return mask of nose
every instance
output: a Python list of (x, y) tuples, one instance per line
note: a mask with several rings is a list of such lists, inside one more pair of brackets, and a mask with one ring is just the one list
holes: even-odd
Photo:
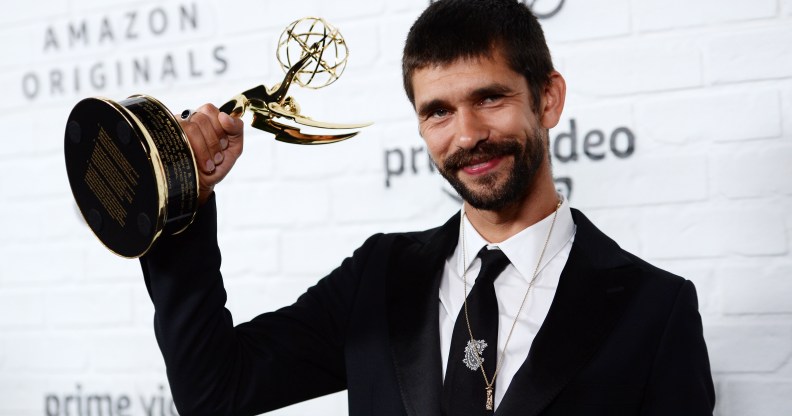
[(470, 149), (474, 148), (478, 142), (488, 139), (489, 130), (476, 112), (470, 109), (459, 109), (455, 118), (457, 133), (456, 138), (457, 146), (461, 148)]

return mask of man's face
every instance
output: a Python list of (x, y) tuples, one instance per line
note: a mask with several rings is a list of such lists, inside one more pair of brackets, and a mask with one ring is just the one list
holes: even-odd
[(448, 65), (423, 68), (415, 71), (412, 80), (420, 132), (438, 169), (466, 202), (478, 209), (498, 210), (523, 199), (529, 191), (537, 171), (546, 157), (545, 141), (546, 131), (539, 124), (530, 102), (530, 92), (525, 78), (511, 69), (499, 54), (494, 58), (460, 59)]

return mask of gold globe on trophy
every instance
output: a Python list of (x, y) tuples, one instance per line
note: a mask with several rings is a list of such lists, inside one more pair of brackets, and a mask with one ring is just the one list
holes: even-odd
[[(64, 144), (67, 173), (73, 194), (81, 213), (93, 232), (108, 249), (122, 257), (133, 258), (143, 256), (161, 235), (173, 235), (184, 231), (192, 222), (198, 207), (198, 170), (187, 138), (171, 111), (156, 99), (147, 95), (134, 95), (118, 102), (98, 97), (86, 98), (75, 105), (67, 121)], [(289, 24), (280, 37), (277, 50), (277, 60), (285, 72), (284, 79), (270, 88), (260, 85), (237, 95), (218, 109), (234, 117), (241, 117), (248, 111), (253, 113), (252, 127), (272, 133), (276, 140), (297, 144), (328, 144), (351, 138), (371, 123), (343, 124), (316, 121), (302, 114), (298, 103), (287, 93), (292, 83), (313, 89), (325, 87), (338, 79), (346, 66), (349, 53), (345, 42), (339, 31), (321, 18), (308, 17)], [(300, 131), (301, 126), (327, 130), (327, 134), (307, 134)]]
[[(305, 64), (296, 74), (294, 79), (300, 86), (317, 89), (330, 85), (340, 77), (346, 67), (349, 52), (343, 38), (336, 28), (320, 18), (304, 18), (291, 23), (280, 36), (276, 55), (282, 69), (286, 72), (307, 54), (312, 56), (310, 64)], [(314, 44), (318, 46), (316, 51), (312, 50)]]

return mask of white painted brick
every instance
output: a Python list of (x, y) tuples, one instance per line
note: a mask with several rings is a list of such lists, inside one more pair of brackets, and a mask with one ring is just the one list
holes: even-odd
[[(351, 67), (349, 73), (336, 85), (327, 88), (328, 99), (323, 102), (329, 107), (322, 112), (335, 120), (352, 123), (365, 122), (381, 123), (385, 121), (400, 121), (415, 120), (415, 113), (402, 88), (402, 79), (400, 71), (392, 68), (358, 76), (353, 74)], [(410, 133), (417, 132), (417, 128), (413, 128)], [(365, 91), (372, 91), (368, 94), (361, 93)]]
[(28, 372), (52, 374), (64, 373), (73, 374), (86, 371), (89, 359), (89, 347), (85, 343), (80, 334), (73, 333), (67, 334), (41, 334), (13, 333), (13, 336), (8, 337), (6, 343), (7, 360), (5, 365), (4, 372)]
[[(639, 218), (636, 214), (634, 208), (623, 209), (616, 209), (612, 208), (600, 209), (592, 208), (594, 209), (582, 209), (583, 214), (592, 221), (594, 225), (616, 242), (619, 246), (628, 251), (637, 255), (642, 252), (639, 222)], [(580, 208), (575, 200), (570, 200), (571, 206), (575, 208)]]
[(389, 14), (403, 12), (407, 12), (415, 15), (415, 19), (429, 4), (429, 0), (404, 0), (397, 2), (387, 2)]
[(33, 20), (50, 18), (65, 14), (69, 8), (69, 3), (57, 0), (43, 0), (35, 2), (21, 2), (14, 5), (13, 12), (4, 13), (0, 15), (0, 25), (5, 26), (14, 24), (27, 22)]
[(720, 324), (707, 326), (704, 330), (712, 369), (715, 373), (771, 372), (776, 370), (789, 358), (792, 351), (790, 344), (792, 337), (792, 326), (788, 325), (756, 324)]
[(18, 242), (2, 249), (4, 255), (8, 257), (0, 274), (0, 281), (5, 285), (45, 285), (59, 282), (80, 276), (85, 269), (84, 252), (79, 245), (63, 243), (52, 243), (48, 244), (36, 243), (22, 243)]
[(311, 180), (315, 179), (335, 177), (355, 169), (360, 160), (369, 157), (376, 148), (363, 137), (355, 137), (346, 141), (328, 146), (298, 146), (280, 143), (274, 148), (275, 169), (282, 178), (290, 180), (295, 179)]
[(91, 346), (91, 368), (100, 373), (114, 374), (121, 373), (125, 374), (146, 373), (161, 367), (163, 360), (155, 338), (153, 329), (149, 328), (145, 330), (132, 332), (110, 331), (104, 331), (89, 338), (87, 344)]
[(4, 100), (0, 100), (0, 110), (8, 112), (22, 108), (26, 108), (30, 105), (31, 101), (24, 96), (22, 81), (27, 71), (14, 69), (0, 72), (0, 90), (5, 92)]
[(0, 118), (0, 131), (7, 132), (8, 137), (25, 138), (20, 140), (16, 140), (13, 146), (4, 146), (0, 147), (0, 157), (25, 156), (29, 155), (35, 152), (36, 148), (36, 144), (41, 142), (28, 135), (34, 127), (39, 119), (38, 115), (31, 113), (23, 113), (13, 117)]
[(575, 205), (583, 208), (594, 207), (599, 208), (702, 200), (706, 198), (708, 187), (708, 175), (705, 155), (694, 154), (668, 156), (642, 155), (620, 160), (611, 155), (607, 162), (591, 162), (587, 161), (568, 165), (558, 169), (556, 176), (567, 176), (572, 179), (572, 190), (571, 199)]
[(755, 80), (789, 78), (792, 74), (792, 29), (787, 25), (776, 27), (769, 27), (747, 31), (734, 32), (729, 34), (714, 38), (707, 43), (704, 59), (704, 65), (707, 79), (711, 82), (717, 84), (749, 81)]
[(226, 3), (217, 0), (213, 0), (214, 7), (216, 12), (215, 18), (217, 22), (216, 24), (222, 34), (246, 33), (264, 30), (273, 31), (279, 34), (287, 25), (296, 20), (308, 16), (318, 16), (321, 9), (321, 2), (317, 0), (298, 0), (289, 2), (288, 7), (284, 7), (283, 3), (278, 2), (251, 0), (241, 0), (234, 3), (233, 7), (229, 7)]
[(22, 328), (31, 329), (42, 328), (44, 321), (44, 311), (43, 298), (40, 291), (28, 289), (6, 289), (0, 288), (0, 328)]
[(732, 146), (727, 149), (721, 149), (713, 155), (714, 183), (714, 190), (723, 195), (734, 198), (745, 197), (757, 197), (765, 195), (788, 195), (792, 193), (792, 147), (786, 143), (780, 145), (772, 144), (766, 145), (760, 142)]
[(311, 230), (301, 231), (291, 231), (284, 234), (282, 243), (283, 251), (283, 271), (289, 274), (293, 273), (320, 276), (325, 275), (335, 268), (339, 266), (344, 258), (352, 255), (353, 251), (363, 243), (365, 237), (342, 229), (324, 228), (312, 228)]
[(45, 296), (47, 322), (53, 325), (68, 327), (87, 327), (116, 326), (132, 323), (132, 294), (129, 288), (116, 285), (95, 286), (79, 287), (47, 290)]
[(400, 65), (404, 45), (408, 32), (418, 15), (407, 14), (409, 15), (399, 15), (384, 18), (381, 22), (383, 35), (382, 40), (381, 52), (386, 63), (393, 65)]
[(342, 2), (321, 2), (320, 15), (333, 24), (340, 27), (341, 23), (351, 19), (353, 19), (381, 14), (388, 2), (384, 0), (346, 0)]
[(390, 188), (384, 188), (381, 177), (357, 178), (349, 178), (341, 182), (333, 183), (332, 188), (333, 195), (332, 202), (333, 217), (343, 223), (353, 223), (377, 221), (402, 220), (417, 217), (431, 211), (446, 203), (447, 198), (442, 191), (446, 185), (443, 179), (438, 174), (430, 177), (408, 177), (400, 178), (398, 186), (394, 185)]
[(785, 229), (778, 226), (785, 220), (781, 210), (767, 207), (764, 203), (746, 204), (715, 206), (693, 206), (682, 208), (678, 206), (669, 206), (650, 209), (642, 216), (641, 227), (643, 237), (644, 256), (655, 259), (674, 258), (678, 259), (735, 255), (775, 255), (786, 254), (788, 250), (788, 241)]
[[(253, 128), (248, 123), (245, 127), (244, 149), (242, 155), (234, 166), (232, 171), (222, 183), (216, 187), (219, 195), (223, 195), (227, 184), (239, 182), (252, 181), (259, 182), (272, 179), (276, 173), (276, 162), (275, 158), (276, 152), (276, 148), (285, 145), (274, 140), (273, 135)], [(248, 121), (252, 120), (252, 116), (248, 115), (244, 120)]]
[(709, 94), (698, 91), (676, 94), (658, 99), (640, 100), (636, 106), (636, 133), (643, 139), (661, 142), (683, 144), (701, 141), (725, 141), (779, 137), (781, 133), (781, 111), (780, 98), (777, 92), (772, 90)]
[(779, 377), (788, 378), (792, 378), (792, 362), (787, 362), (774, 374), (778, 375)]
[(640, 0), (632, 2), (632, 10), (636, 29), (643, 31), (663, 30), (681, 28), (721, 22), (739, 21), (774, 17), (777, 13), (777, 2), (773, 0), (760, 0), (749, 2), (742, 2), (714, 0), (698, 0), (694, 1), (678, 0)]
[(248, 85), (238, 91), (224, 85), (216, 85), (214, 89), (227, 89), (226, 94), (229, 99), (236, 94), (260, 84), (270, 87), (283, 79), (284, 73), (280, 68), (276, 56), (276, 50), (278, 43), (277, 34), (265, 34), (257, 33), (227, 41), (218, 40), (216, 44), (224, 46), (224, 56), (228, 63), (228, 67), (226, 76), (231, 79), (240, 79), (249, 78), (256, 79), (256, 84)]
[[(6, 231), (15, 238), (14, 243), (45, 243), (69, 240), (73, 237), (82, 238), (86, 236), (82, 218), (79, 213), (73, 200), (48, 198), (44, 199), (19, 201), (14, 199), (6, 200), (0, 206), (0, 218), (4, 218), (4, 224)], [(46, 179), (55, 180), (50, 173), (50, 176), (40, 175)], [(45, 226), (39, 226), (43, 221), (47, 221)]]
[(792, 379), (769, 377), (763, 380), (755, 376), (744, 380), (729, 380), (722, 383), (722, 393), (717, 399), (723, 401), (721, 416), (740, 416), (744, 415), (759, 416), (775, 416), (788, 414), (792, 406)]
[(602, 45), (587, 45), (587, 47), (574, 49), (574, 54), (568, 50), (559, 55), (565, 62), (567, 85), (568, 89), (577, 93), (598, 96), (607, 96), (690, 88), (701, 85), (702, 72), (699, 49), (686, 38), (667, 38), (665, 39), (648, 39), (617, 41)]
[[(83, 11), (92, 11), (98, 9), (115, 9), (128, 7), (137, 3), (133, 0), (79, 0), (73, 4), (74, 10)], [(193, 0), (188, 3), (206, 3), (206, 0)]]
[[(92, 242), (85, 244), (83, 262), (84, 266), (79, 279), (80, 281), (91, 282), (100, 282), (110, 284), (123, 284), (127, 283), (136, 284), (142, 284), (142, 273), (140, 267), (139, 262), (135, 260), (123, 258), (111, 252), (96, 238), (91, 234)], [(85, 233), (92, 233), (89, 229), (85, 229)]]
[(63, 108), (49, 108), (43, 107), (33, 113), (33, 127), (26, 131), (17, 132), (17, 137), (28, 137), (32, 143), (33, 149), (37, 154), (46, 155), (58, 155), (55, 159), (60, 159), (61, 163), (65, 165), (63, 157), (64, 139), (67, 113), (65, 113)]
[(34, 60), (32, 51), (39, 51), (42, 45), (34, 43), (34, 34), (38, 34), (40, 30), (40, 25), (25, 25), (21, 26), (3, 27), (0, 31), (0, 56), (9, 57), (13, 59), (3, 59), (0, 63), (0, 68), (4, 69), (24, 65), (28, 65)]
[(363, 70), (372, 68), (380, 57), (381, 53), (379, 46), (381, 44), (380, 23), (378, 20), (373, 22), (367, 21), (360, 23), (350, 22), (344, 23), (343, 27), (338, 28), (342, 34), (349, 51), (349, 59), (344, 74), (346, 74), (346, 69), (354, 68)]
[(281, 262), (280, 258), (282, 247), (278, 233), (259, 228), (254, 229), (226, 230), (218, 234), (218, 242), (222, 255), (222, 263), (221, 270), (226, 281), (233, 280), (244, 274), (249, 273), (259, 277), (269, 276), (281, 270)]
[[(557, 43), (592, 39), (624, 35), (630, 33), (630, 11), (629, 0), (592, 0), (565, 5), (558, 14), (552, 18), (541, 21), (546, 39), (551, 45)], [(541, 7), (541, 2), (537, 2), (536, 7)], [(587, 24), (580, 24), (580, 22), (587, 22)], [(537, 9), (540, 13), (543, 9)]]
[(329, 216), (328, 208), (330, 201), (330, 195), (326, 185), (317, 180), (311, 183), (282, 181), (275, 184), (247, 183), (234, 184), (228, 187), (224, 191), (227, 195), (229, 202), (218, 208), (231, 218), (233, 218), (236, 225), (248, 226), (263, 225), (278, 225), (298, 223), (305, 224), (323, 223)]
[(45, 376), (32, 377), (28, 375), (22, 376), (18, 374), (13, 377), (6, 377), (0, 380), (0, 414), (25, 416), (30, 415), (39, 415), (43, 414), (42, 409), (45, 397), (42, 393), (43, 386), (46, 385), (47, 381)]
[(792, 313), (792, 264), (773, 264), (767, 265), (763, 259), (744, 264), (720, 267), (717, 273), (723, 289), (723, 306), (725, 314), (779, 314)]
[[(782, 92), (781, 96), (782, 98), (782, 114), (792, 114), (792, 88), (785, 88)], [(792, 137), (792, 117), (783, 117), (782, 120), (783, 129), (783, 133), (784, 137)]]
[[(0, 176), (0, 187), (3, 191), (4, 197), (9, 199), (51, 196), (61, 196), (71, 194), (65, 170), (65, 163), (61, 154), (51, 155), (13, 160), (6, 162), (6, 167), (16, 174)], [(42, 175), (41, 172), (52, 172), (53, 176)]]

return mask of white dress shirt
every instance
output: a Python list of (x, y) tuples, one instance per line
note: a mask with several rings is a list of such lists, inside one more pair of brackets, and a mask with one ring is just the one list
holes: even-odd
[[(467, 220), (463, 210), (462, 220), (466, 255), (462, 253), (462, 233), (454, 253), (446, 260), (439, 291), (440, 309), (440, 339), (443, 371), (445, 375), (454, 325), (464, 302), (463, 270), (467, 270), (466, 274), (468, 295), (480, 268), (481, 261), (476, 257), (479, 250), (486, 245), (490, 248), (500, 248), (511, 262), (494, 282), (499, 311), (498, 357), (504, 361), (495, 382), (495, 407), (500, 403), (513, 377), (528, 355), (533, 340), (546, 317), (556, 291), (560, 275), (568, 259), (575, 233), (575, 227), (568, 202), (563, 199), (533, 287), (530, 292), (518, 319), (504, 356), (504, 346), (513, 323), (527, 290), (554, 219), (552, 214), (499, 244), (491, 244), (483, 238)], [(477, 376), (482, 377), (478, 369)], [(463, 264), (463, 256), (467, 264)]]

